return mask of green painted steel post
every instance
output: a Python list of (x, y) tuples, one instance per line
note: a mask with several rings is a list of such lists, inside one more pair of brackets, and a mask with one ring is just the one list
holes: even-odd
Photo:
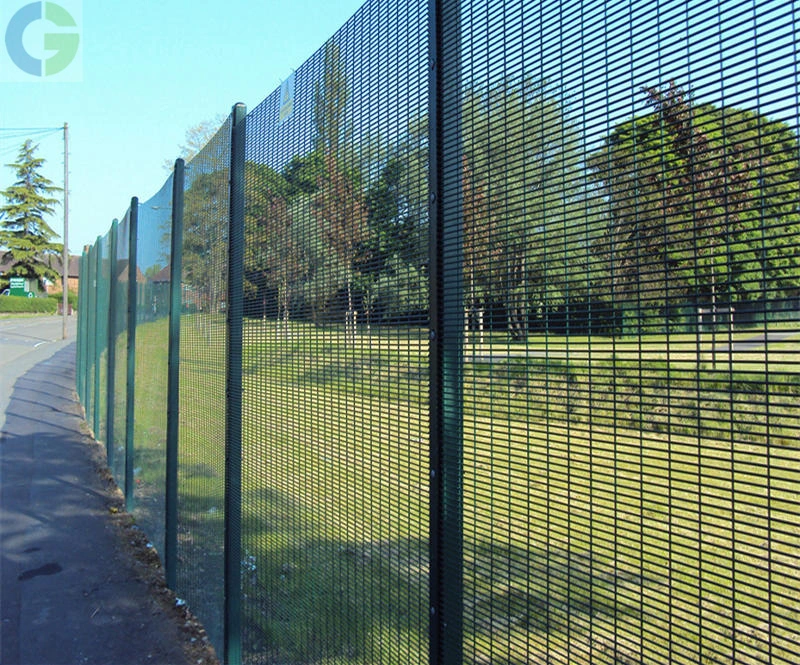
[(86, 369), (87, 399), (86, 420), (89, 425), (93, 422), (94, 405), (96, 398), (97, 387), (94, 380), (94, 369), (96, 361), (96, 335), (95, 335), (97, 315), (96, 311), (97, 295), (96, 257), (96, 246), (92, 245), (89, 251), (88, 260), (89, 274), (87, 320), (87, 365)]
[[(105, 415), (106, 421), (106, 443), (107, 463), (113, 474), (115, 451), (114, 439), (115, 393), (116, 369), (116, 321), (117, 296), (113, 278), (115, 271), (115, 263), (117, 247), (118, 220), (114, 219), (110, 231), (109, 264), (110, 268), (109, 275), (109, 302), (107, 340), (106, 411)], [(119, 482), (119, 478), (114, 479)]]
[(224, 662), (228, 665), (239, 665), (241, 661), (241, 497), (242, 411), (242, 338), (244, 239), (244, 169), (246, 118), (246, 106), (240, 103), (233, 107), (230, 163), (230, 200), (227, 321), (228, 329), (226, 408), (225, 514), (225, 607)]
[(133, 197), (130, 204), (129, 217), (129, 235), (127, 323), (127, 357), (126, 402), (125, 462), (125, 486), (124, 493), (127, 512), (132, 512), (134, 505), (134, 427), (135, 381), (136, 308), (137, 304), (137, 260), (138, 213), (139, 203), (137, 197)]
[(429, 88), (430, 300), (431, 339), (430, 400), (430, 634), (429, 663), (437, 665), (461, 665), (463, 658), (463, 308), (461, 221), (460, 57), (459, 0), (429, 0), (429, 45), (430, 61)]
[(78, 325), (76, 351), (77, 356), (76, 363), (76, 387), (82, 406), (86, 407), (86, 378), (85, 374), (86, 360), (85, 344), (87, 339), (86, 322), (87, 307), (88, 251), (85, 247), (81, 255), (78, 290), (78, 304), (77, 319)]
[(164, 561), (166, 581), (169, 588), (174, 589), (177, 581), (177, 547), (179, 408), (180, 326), (182, 310), (182, 260), (185, 166), (183, 158), (175, 161), (173, 176), (170, 269), (169, 351), (168, 368), (166, 464), (165, 529)]
[(101, 272), (102, 258), (101, 243), (102, 239), (98, 236), (95, 243), (94, 264), (94, 317), (95, 321), (93, 338), (94, 352), (93, 364), (94, 370), (93, 385), (94, 383), (94, 401), (92, 415), (92, 426), (95, 438), (100, 435), (100, 415), (99, 400), (101, 377), (100, 359), (102, 352), (102, 346), (99, 342), (99, 322), (102, 314), (99, 310), (99, 295), (102, 276)]

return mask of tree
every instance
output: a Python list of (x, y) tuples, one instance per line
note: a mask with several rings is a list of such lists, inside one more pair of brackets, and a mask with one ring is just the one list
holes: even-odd
[[(205, 145), (209, 143), (219, 130), (225, 121), (225, 117), (219, 115), (212, 119), (203, 121), (196, 124), (186, 130), (184, 138), (185, 142), (179, 146), (177, 156), (188, 162), (200, 152)], [(164, 168), (168, 171), (172, 171), (174, 167), (175, 159), (166, 159), (164, 163)]]
[(462, 113), (463, 123), (462, 197), (464, 217), (463, 250), (467, 300), (465, 317), (468, 322), (482, 319), (483, 306), (503, 306), (511, 338), (524, 339), (527, 335), (531, 311), (564, 299), (569, 277), (568, 265), (572, 239), (578, 236), (576, 226), (582, 217), (576, 211), (584, 195), (580, 172), (578, 133), (567, 117), (561, 101), (542, 84), (526, 79), (516, 84), (500, 84), (486, 91), (474, 91), (466, 97)]
[(36, 280), (42, 288), (45, 280), (56, 282), (60, 275), (51, 267), (45, 257), (54, 255), (60, 256), (64, 246), (52, 241), (57, 235), (45, 220), (54, 213), (54, 206), (59, 201), (50, 194), (62, 190), (40, 172), (45, 160), (34, 155), (38, 147), (30, 140), (26, 140), (19, 151), (16, 163), (6, 165), (15, 170), (16, 181), (2, 193), (8, 203), (0, 208), (0, 247), (5, 247), (13, 263), (7, 274)]
[(590, 157), (589, 166), (611, 208), (606, 235), (597, 248), (604, 258), (616, 300), (641, 312), (640, 318), (686, 304), (716, 306), (718, 302), (790, 296), (800, 288), (800, 259), (794, 250), (800, 238), (798, 140), (789, 126), (748, 110), (695, 103), (689, 94), (671, 82), (664, 90), (654, 87), (642, 89), (654, 111), (614, 127), (603, 146)]
[(427, 204), (427, 118), (421, 117), (410, 122), (407, 131), (381, 159), (378, 175), (371, 183), (365, 197), (368, 213), (367, 263), (358, 267), (368, 277), (366, 303), (368, 319), (377, 314), (378, 320), (411, 321), (414, 316), (418, 322), (420, 316), (427, 308), (428, 209)]
[(315, 120), (318, 148), (322, 155), (322, 171), (318, 178), (317, 192), (314, 199), (314, 212), (324, 238), (336, 254), (344, 267), (347, 297), (346, 336), (352, 340), (356, 334), (357, 315), (353, 295), (356, 262), (363, 262), (368, 236), (367, 209), (352, 155), (348, 153), (351, 149), (346, 140), (345, 113), (348, 97), (347, 81), (339, 49), (335, 43), (330, 42), (326, 47), (323, 84), (317, 85), (315, 93)]
[(216, 170), (201, 172), (193, 176), (185, 195), (183, 235), (183, 280), (199, 297), (199, 306), (207, 313), (215, 314), (222, 310), (227, 282), (227, 255), (229, 204), (229, 175), (227, 167)]
[(248, 162), (246, 166), (245, 274), (252, 289), (261, 291), (262, 305), (262, 315), (266, 318), (266, 288), (272, 288), (276, 294), (277, 305), (276, 320), (278, 332), (288, 333), (291, 305), (296, 284), (307, 273), (308, 261), (302, 246), (292, 236), (292, 213), (290, 199), (292, 187), (282, 175), (265, 165)]

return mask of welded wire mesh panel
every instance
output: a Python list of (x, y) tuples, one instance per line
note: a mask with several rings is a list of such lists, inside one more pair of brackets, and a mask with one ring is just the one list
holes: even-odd
[(177, 592), (203, 621), (218, 652), (222, 653), (224, 557), (225, 416), (227, 331), (226, 322), (229, 199), (230, 125), (228, 120), (207, 145), (187, 164), (183, 226), (183, 309), (180, 344), (180, 394), (178, 568)]
[(461, 109), (445, 126), (445, 168), (460, 171), (460, 215), (444, 222), (461, 237), (444, 250), (461, 252), (464, 329), (464, 660), (468, 662), (607, 663), (798, 662), (798, 641), (800, 430), (798, 395), (800, 388), (800, 239), (798, 145), (797, 9), (793, 2), (620, 1), (616, 2), (462, 0), (450, 3), (444, 41), (458, 55), (448, 64), (449, 82), (460, 85)]
[(381, 0), (366, 3), (340, 31), (247, 117), (246, 186), (245, 311), (243, 362), (243, 662), (426, 663), (428, 614), (427, 511), (427, 262), (426, 107), (427, 19), (425, 3)]
[(136, 395), (134, 411), (134, 493), (136, 518), (162, 557), (164, 552), (167, 406), (168, 401), (167, 384), (169, 333), (168, 323), (169, 305), (172, 176), (170, 176), (158, 192), (145, 202), (139, 204), (137, 226), (137, 264), (136, 337), (135, 350), (136, 366), (135, 377)]
[(113, 396), (112, 431), (112, 443), (111, 470), (119, 487), (124, 489), (125, 477), (125, 458), (127, 411), (128, 314), (127, 307), (130, 272), (128, 268), (129, 258), (129, 221), (130, 211), (126, 211), (124, 218), (116, 227), (115, 254), (112, 258), (111, 267), (111, 288), (113, 292), (110, 298), (111, 309), (109, 319), (110, 332), (109, 339), (113, 340), (114, 350)]

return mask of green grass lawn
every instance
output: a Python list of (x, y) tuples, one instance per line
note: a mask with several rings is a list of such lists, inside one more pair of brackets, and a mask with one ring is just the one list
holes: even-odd
[[(797, 652), (800, 605), (797, 598), (800, 534), (797, 523), (800, 452), (798, 338), (719, 353), (714, 363), (706, 339), (664, 335), (632, 340), (541, 337), (522, 345), (498, 341), (464, 349), (464, 660), (501, 663), (553, 662), (604, 663), (792, 662)], [(428, 615), (428, 416), (427, 340), (424, 330), (376, 330), (347, 345), (340, 330), (294, 324), (289, 335), (277, 336), (273, 322), (246, 322), (244, 355), (243, 604), (245, 662), (306, 663), (426, 662)], [(199, 602), (215, 602), (220, 555), (224, 378), (222, 325), (186, 316), (182, 336), (181, 471), (183, 583), (194, 587)], [(754, 334), (747, 330), (729, 341), (748, 341)]]

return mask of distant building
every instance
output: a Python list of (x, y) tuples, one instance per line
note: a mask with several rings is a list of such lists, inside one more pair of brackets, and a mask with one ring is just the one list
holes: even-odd
[[(69, 259), (68, 272), (68, 289), (77, 293), (79, 286), (81, 256), (70, 255)], [(3, 252), (0, 256), (0, 277), (8, 279), (8, 272), (15, 265), (10, 252)], [(61, 255), (47, 255), (41, 258), (40, 262), (62, 275), (62, 259)], [(62, 289), (62, 280), (60, 279), (53, 283), (46, 283), (45, 287), (48, 294), (61, 293)], [(28, 290), (37, 290), (36, 284), (28, 284)]]
[[(68, 291), (77, 293), (79, 288), (80, 269), (81, 257), (76, 255), (69, 255), (68, 273), (67, 275), (68, 281)], [(62, 275), (62, 265), (63, 267), (62, 257), (60, 256), (49, 256), (48, 265)], [(55, 284), (47, 284), (47, 294), (62, 293), (62, 280), (57, 280)]]

